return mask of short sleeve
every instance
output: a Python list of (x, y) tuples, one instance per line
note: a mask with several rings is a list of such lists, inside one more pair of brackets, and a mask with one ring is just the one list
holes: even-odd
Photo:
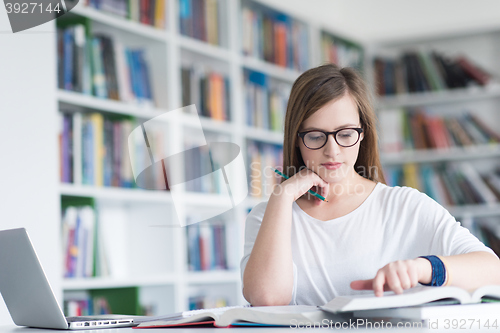
[[(267, 202), (261, 202), (254, 207), (248, 215), (246, 219), (245, 226), (245, 234), (244, 251), (243, 256), (240, 263), (240, 271), (242, 284), (242, 288), (244, 288), (243, 281), (244, 271), (249, 259), (251, 253), (259, 230), (262, 222), (267, 205)], [(296, 303), (297, 275), (297, 268), (294, 262), (293, 265), (293, 286), (291, 305)]]
[(446, 256), (463, 254), (478, 251), (485, 251), (497, 256), (490, 248), (485, 245), (475, 236), (449, 213), (448, 210), (429, 197), (425, 194), (419, 192), (425, 209), (422, 209), (423, 217), (426, 221), (427, 230), (427, 234), (432, 235), (432, 249), (435, 254), (440, 254)]

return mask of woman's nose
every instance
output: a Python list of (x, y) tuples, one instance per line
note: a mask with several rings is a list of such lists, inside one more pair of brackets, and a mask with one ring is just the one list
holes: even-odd
[(339, 154), (340, 152), (341, 146), (338, 145), (332, 133), (328, 137), (327, 143), (326, 144), (324, 148), (324, 154), (328, 156), (335, 156)]

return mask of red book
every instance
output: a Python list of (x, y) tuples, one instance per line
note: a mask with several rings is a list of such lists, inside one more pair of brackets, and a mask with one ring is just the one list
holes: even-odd
[(477, 82), (481, 85), (485, 85), (489, 82), (490, 78), (491, 78), (489, 74), (473, 64), (466, 58), (463, 56), (459, 56), (456, 61), (465, 72)]

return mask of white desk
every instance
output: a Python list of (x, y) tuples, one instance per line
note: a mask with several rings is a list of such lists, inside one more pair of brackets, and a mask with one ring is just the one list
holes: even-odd
[[(272, 333), (291, 332), (318, 333), (326, 330), (324, 328), (308, 329), (296, 329), (278, 327), (274, 328), (269, 327), (257, 328), (244, 327), (240, 328), (170, 328), (144, 329), (118, 328), (75, 331), (66, 331), (69, 332), (107, 333), (194, 333), (192, 332), (201, 333)], [(476, 332), (479, 330), (461, 330), (445, 329), (413, 328), (399, 329), (395, 328), (391, 329), (377, 329), (373, 328), (368, 330), (376, 332), (392, 333), (401, 331), (402, 332), (412, 333), (433, 332)], [(67, 332), (60, 330), (40, 329), (14, 326), (0, 326), (0, 333), (48, 333)], [(493, 332), (497, 331), (500, 332), (500, 330), (487, 330), (485, 329), (481, 332)], [(362, 330), (367, 331), (367, 329)]]

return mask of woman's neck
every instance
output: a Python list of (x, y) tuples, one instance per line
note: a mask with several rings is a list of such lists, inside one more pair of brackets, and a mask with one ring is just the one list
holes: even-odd
[[(353, 174), (345, 178), (338, 182), (333, 183), (329, 183), (329, 189), (326, 198), (329, 204), (335, 204), (343, 201), (348, 200), (354, 197), (364, 197), (372, 191), (375, 184), (374, 182), (361, 176), (355, 172)], [(314, 201), (315, 197), (306, 193), (305, 197), (310, 201)]]
[(339, 182), (329, 184), (329, 189), (327, 197), (328, 202), (336, 202), (355, 196), (364, 195), (362, 194), (369, 190), (369, 185), (370, 181), (364, 178), (358, 174), (354, 172), (352, 176), (344, 178)]

